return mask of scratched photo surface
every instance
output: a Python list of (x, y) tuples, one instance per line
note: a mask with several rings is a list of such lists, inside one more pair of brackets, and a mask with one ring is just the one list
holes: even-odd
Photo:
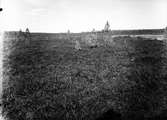
[(1, 70), (0, 77), (0, 119), (5, 120), (103, 120), (162, 120), (167, 119), (167, 21), (167, 0), (85, 0), (0, 0), (0, 39), (1, 59), (0, 66)]

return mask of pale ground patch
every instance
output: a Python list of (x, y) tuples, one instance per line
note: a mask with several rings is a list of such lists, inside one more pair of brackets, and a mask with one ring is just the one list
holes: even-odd
[(0, 116), (0, 120), (5, 120), (2, 116), (1, 114)]
[(2, 108), (0, 106), (0, 120), (5, 120), (2, 115), (1, 112), (2, 112)]
[(120, 37), (118, 36), (124, 37), (124, 36), (137, 37), (148, 38), (152, 39), (163, 40), (164, 39), (163, 35), (154, 35), (144, 34), (146, 35), (142, 34), (144, 35), (114, 35), (111, 37)]

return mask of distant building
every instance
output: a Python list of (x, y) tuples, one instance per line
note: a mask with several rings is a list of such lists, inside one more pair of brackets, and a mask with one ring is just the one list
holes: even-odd
[(29, 34), (30, 32), (28, 28), (27, 27), (25, 32)]
[(107, 21), (104, 28), (104, 32), (109, 32), (110, 30), (110, 26), (108, 21)]
[(30, 32), (28, 28), (26, 28), (25, 34), (27, 35), (25, 36), (29, 38), (30, 36)]

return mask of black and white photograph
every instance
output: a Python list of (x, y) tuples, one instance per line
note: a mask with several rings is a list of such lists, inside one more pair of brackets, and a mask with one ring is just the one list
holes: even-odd
[(167, 120), (167, 0), (0, 0), (0, 120)]

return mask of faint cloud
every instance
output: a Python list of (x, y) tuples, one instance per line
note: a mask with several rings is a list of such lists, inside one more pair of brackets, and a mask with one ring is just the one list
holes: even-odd
[(32, 9), (31, 13), (32, 11), (32, 13), (36, 13), (40, 14), (47, 13), (47, 9), (43, 8), (35, 8), (37, 9)]
[(61, 0), (23, 0), (24, 2), (34, 7), (46, 7), (54, 5), (54, 3), (56, 3), (60, 1)]
[(36, 8), (34, 9), (33, 9), (27, 12), (28, 15), (39, 16), (44, 16), (48, 14), (48, 10), (45, 8)]

